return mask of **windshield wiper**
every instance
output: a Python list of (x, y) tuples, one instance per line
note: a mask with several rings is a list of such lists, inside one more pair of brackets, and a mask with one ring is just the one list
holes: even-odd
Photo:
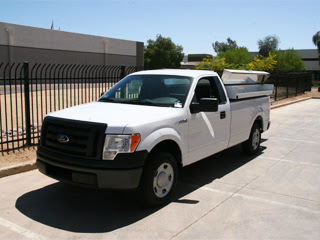
[(134, 104), (142, 105), (157, 106), (163, 106), (158, 104), (147, 100), (129, 100), (127, 101), (121, 101), (121, 103)]
[(105, 97), (103, 98), (101, 98), (97, 101), (102, 102), (118, 102), (113, 99), (114, 98)]
[(120, 101), (116, 101), (114, 98), (104, 97), (105, 98), (101, 98), (97, 101), (102, 102), (111, 102), (115, 103), (130, 104), (144, 105), (155, 106), (162, 106), (162, 105), (155, 103), (152, 102), (147, 100), (129, 100), (121, 101), (121, 99), (118, 100)]

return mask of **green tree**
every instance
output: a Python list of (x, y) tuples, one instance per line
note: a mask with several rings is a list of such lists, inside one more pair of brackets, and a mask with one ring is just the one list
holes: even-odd
[(319, 65), (320, 63), (320, 31), (319, 31), (313, 36), (312, 40), (314, 44), (318, 49), (318, 53)]
[(249, 65), (248, 65), (252, 60), (253, 57), (252, 56), (248, 51), (248, 49), (244, 47), (239, 47), (241, 48), (234, 49), (230, 49), (224, 52), (220, 52), (217, 57), (218, 58), (225, 58), (226, 68), (237, 69), (249, 69)]
[(224, 52), (228, 50), (233, 50), (238, 48), (236, 41), (233, 40), (229, 38), (227, 38), (227, 42), (220, 42), (216, 41), (215, 43), (212, 43), (213, 48), (216, 53), (218, 54), (222, 52)]
[(245, 70), (249, 70), (250, 68), (249, 64), (252, 60), (252, 56), (245, 47), (239, 47), (241, 48), (234, 49), (230, 49), (224, 52), (220, 52), (217, 57), (215, 57), (213, 61), (211, 58), (204, 58), (202, 62), (196, 67), (197, 69), (214, 70), (234, 69)]
[(258, 40), (259, 51), (259, 55), (264, 57), (268, 57), (270, 51), (273, 51), (278, 49), (279, 42), (279, 38), (277, 36), (273, 35), (274, 36), (269, 35), (262, 40)]
[(300, 55), (293, 49), (287, 49), (289, 50), (282, 51), (282, 50), (272, 52), (276, 54), (275, 60), (277, 61), (277, 63), (274, 69), (276, 71), (305, 71), (306, 69), (303, 61)]
[(182, 51), (183, 51), (183, 47), (172, 42), (171, 38), (167, 38), (160, 36), (162, 35), (157, 35), (156, 40), (149, 39), (147, 42), (147, 46), (145, 46), (144, 53), (144, 65), (145, 69), (149, 69), (170, 68), (180, 68), (180, 63), (182, 60), (184, 55)]

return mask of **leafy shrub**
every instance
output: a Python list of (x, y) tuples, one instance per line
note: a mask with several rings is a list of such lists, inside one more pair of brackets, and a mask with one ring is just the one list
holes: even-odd
[(206, 58), (204, 58), (201, 63), (196, 66), (196, 69), (201, 70), (215, 70), (214, 64), (212, 58), (208, 57)]
[(267, 57), (260, 56), (260, 58), (255, 57), (254, 59), (249, 65), (251, 69), (251, 70), (260, 71), (272, 71), (275, 67), (277, 63), (276, 59), (275, 61), (276, 54), (271, 52), (269, 52), (269, 56)]

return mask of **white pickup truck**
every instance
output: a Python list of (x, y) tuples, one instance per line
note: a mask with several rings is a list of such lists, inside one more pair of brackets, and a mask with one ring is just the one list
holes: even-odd
[(158, 205), (169, 201), (174, 193), (180, 168), (198, 161), (237, 144), (242, 143), (244, 151), (254, 155), (259, 149), (262, 133), (270, 127), (270, 95), (273, 89), (272, 85), (262, 84), (269, 74), (264, 72), (226, 70), (221, 80), (216, 72), (211, 71), (189, 70), (153, 70), (133, 73), (124, 78), (101, 97), (98, 101), (73, 107), (48, 114), (44, 120), (41, 132), (41, 138), (37, 153), (37, 167), (43, 174), (64, 182), (86, 187), (105, 189), (138, 189), (148, 205)]

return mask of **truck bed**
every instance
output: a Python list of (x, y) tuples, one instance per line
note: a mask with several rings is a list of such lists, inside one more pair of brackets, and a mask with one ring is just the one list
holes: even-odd
[[(269, 106), (269, 96), (259, 97), (248, 99), (244, 99), (240, 101), (231, 101), (230, 104), (231, 115), (230, 130), (230, 138), (228, 146), (229, 147), (233, 146), (244, 141), (248, 138), (254, 119), (251, 117), (256, 115), (253, 112), (260, 111), (266, 116), (268, 116), (270, 111)], [(268, 118), (265, 118), (263, 124), (262, 131), (266, 131), (268, 124)]]
[(229, 99), (235, 100), (236, 99), (240, 99), (256, 97), (263, 96), (268, 96), (272, 94), (273, 92), (273, 85), (271, 84), (249, 84), (251, 85), (245, 84), (240, 84), (232, 85), (234, 84), (230, 85), (225, 85), (225, 86)]
[(222, 76), (222, 79), (226, 89), (229, 99), (233, 100), (250, 98), (257, 97), (268, 96), (273, 93), (273, 84), (263, 84), (269, 78), (269, 72), (258, 71), (236, 70), (225, 69)]

